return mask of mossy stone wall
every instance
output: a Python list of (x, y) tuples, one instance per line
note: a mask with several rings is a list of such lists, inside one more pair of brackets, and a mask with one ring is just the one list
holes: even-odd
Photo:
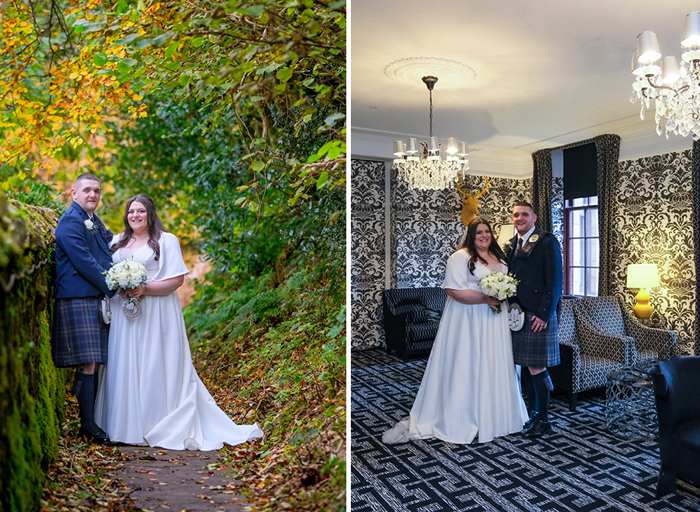
[(52, 363), (50, 342), (53, 308), (53, 293), (52, 258), (55, 241), (54, 232), (58, 219), (54, 211), (9, 201), (0, 191), (0, 511), (29, 511), (40, 510), (46, 471), (56, 455), (64, 411), (65, 389), (69, 371), (55, 368)]

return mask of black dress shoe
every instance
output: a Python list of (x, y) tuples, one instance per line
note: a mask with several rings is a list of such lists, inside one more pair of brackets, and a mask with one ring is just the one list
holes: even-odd
[(523, 426), (522, 432), (523, 430), (523, 432), (531, 428), (531, 427), (536, 420), (537, 416), (537, 413), (533, 413), (533, 414)]
[(552, 427), (550, 423), (538, 419), (533, 422), (530, 428), (524, 431), (523, 435), (527, 437), (540, 437), (552, 431)]
[(110, 440), (108, 436), (97, 424), (93, 423), (81, 427), (79, 431), (79, 435), (83, 437), (88, 441), (92, 443), (99, 444), (107, 445), (111, 444)]

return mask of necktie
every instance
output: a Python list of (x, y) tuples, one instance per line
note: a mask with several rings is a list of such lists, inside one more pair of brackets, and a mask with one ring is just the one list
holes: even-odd
[(522, 238), (519, 238), (518, 241), (516, 253), (522, 252), (523, 240)]

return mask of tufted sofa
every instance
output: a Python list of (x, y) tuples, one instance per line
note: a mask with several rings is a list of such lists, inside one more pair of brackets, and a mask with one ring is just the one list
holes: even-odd
[(670, 359), (678, 336), (675, 332), (647, 327), (641, 324), (630, 314), (619, 300), (613, 297), (602, 297), (570, 298), (563, 299), (559, 323), (559, 336), (561, 364), (548, 369), (555, 388), (568, 394), (570, 410), (575, 410), (578, 393), (606, 386), (608, 372), (619, 368), (632, 366), (636, 363), (653, 359)]
[(447, 294), (445, 290), (439, 287), (429, 288), (408, 288), (384, 290), (383, 301), (384, 324), (387, 354), (391, 354), (393, 349), (402, 359), (407, 360), (411, 356), (428, 354), (432, 347), (439, 325), (440, 318), (445, 305)]
[(676, 357), (668, 361), (660, 362), (652, 374), (659, 427), (659, 449), (661, 464), (656, 495), (657, 499), (667, 494), (676, 492), (676, 478), (690, 481), (700, 486), (700, 401), (697, 391), (700, 387), (700, 357)]

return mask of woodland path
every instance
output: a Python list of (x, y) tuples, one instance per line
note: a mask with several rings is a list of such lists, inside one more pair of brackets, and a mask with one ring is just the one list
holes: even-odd
[(238, 483), (235, 478), (234, 469), (220, 462), (215, 452), (166, 450), (157, 448), (124, 445), (116, 447), (124, 454), (134, 456), (131, 460), (122, 463), (122, 469), (115, 476), (121, 479), (131, 489), (130, 497), (135, 503), (136, 507), (151, 511), (173, 510), (182, 511), (209, 511), (242, 512), (249, 509), (244, 499), (237, 493)]

